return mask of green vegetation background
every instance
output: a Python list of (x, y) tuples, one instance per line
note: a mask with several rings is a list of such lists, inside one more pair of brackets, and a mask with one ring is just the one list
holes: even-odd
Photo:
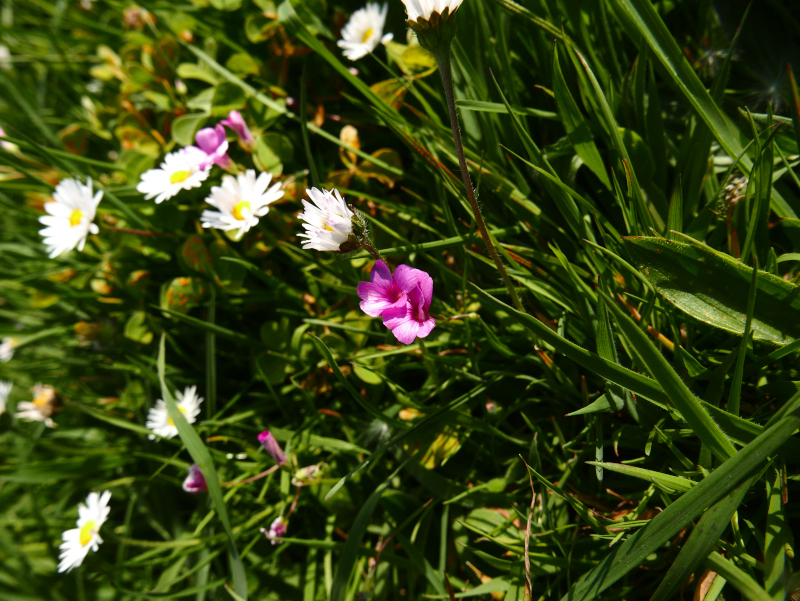
[[(457, 14), (454, 73), (466, 151), (485, 218), (528, 312), (514, 312), (476, 230), (459, 178), (441, 82), (429, 55), (406, 43), (403, 5), (390, 0), (388, 26), (396, 41), (351, 65), (335, 46), (339, 30), (358, 3), (219, 0), (128, 2), (4, 1), (0, 10), (0, 42), (11, 51), (0, 67), (0, 123), (13, 146), (0, 147), (0, 334), (20, 339), (15, 358), (0, 366), (0, 378), (15, 381), (8, 412), (0, 418), (0, 597), (7, 600), (178, 598), (324, 599), (523, 598), (529, 581), (534, 599), (778, 599), (799, 594), (791, 526), (796, 523), (798, 396), (800, 210), (798, 93), (790, 70), (799, 64), (800, 14), (783, 3), (649, 0), (466, 0)], [(209, 184), (156, 206), (134, 190), (140, 174), (235, 108), (259, 134), (253, 159), (232, 142), (235, 161), (270, 171), (286, 185), (286, 197), (239, 243), (199, 227), (198, 219)], [(300, 250), (299, 200), (310, 185), (335, 186), (370, 219), (374, 242), (390, 260), (428, 270), (434, 279), (436, 328), (424, 345), (399, 346), (382, 325), (359, 311), (354, 286), (368, 278), (371, 260)], [(42, 206), (60, 178), (90, 176), (105, 192), (98, 220), (101, 231), (79, 252), (49, 261), (37, 233)], [(92, 489), (113, 491), (103, 545), (70, 574), (55, 575), (61, 532), (74, 526), (77, 505)], [(201, 418), (173, 440), (148, 441), (143, 421), (157, 398), (196, 383), (205, 399)], [(11, 419), (14, 407), (37, 381), (56, 386), (64, 402), (55, 429)], [(252, 480), (273, 465), (255, 438), (268, 427), (293, 458), (293, 470), (319, 463), (322, 478), (298, 490), (288, 469)], [(193, 496), (180, 488), (190, 462), (214, 466), (221, 487)], [(273, 547), (258, 530), (291, 510), (286, 543)]]

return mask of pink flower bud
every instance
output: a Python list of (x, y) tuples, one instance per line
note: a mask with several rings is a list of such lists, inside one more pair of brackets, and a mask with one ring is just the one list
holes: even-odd
[(239, 112), (240, 111), (232, 110), (229, 114), (227, 119), (221, 121), (221, 124), (226, 126), (236, 132), (242, 144), (246, 149), (251, 150), (255, 149), (255, 139), (246, 123)]
[(258, 435), (258, 439), (265, 449), (276, 462), (279, 465), (284, 465), (288, 463), (286, 455), (273, 435), (267, 430), (266, 430)]
[(184, 491), (195, 494), (205, 491), (208, 489), (206, 481), (203, 474), (196, 464), (192, 464), (188, 469), (188, 474), (183, 483), (183, 487)]

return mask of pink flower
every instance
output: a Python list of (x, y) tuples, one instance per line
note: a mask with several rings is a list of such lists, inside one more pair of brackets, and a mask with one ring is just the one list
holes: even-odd
[(197, 148), (206, 154), (206, 159), (200, 162), (199, 167), (201, 170), (205, 170), (212, 164), (216, 164), (224, 169), (228, 169), (232, 163), (231, 159), (227, 156), (227, 152), (229, 145), (226, 139), (225, 129), (221, 124), (217, 124), (214, 128), (204, 128), (197, 132), (195, 139), (197, 146), (191, 148)]
[(247, 149), (252, 151), (255, 147), (255, 139), (246, 123), (239, 112), (240, 111), (232, 110), (229, 114), (227, 119), (221, 121), (221, 124), (226, 126), (236, 132), (242, 144)]
[(398, 340), (405, 344), (411, 344), (417, 337), (424, 338), (431, 332), (435, 325), (435, 319), (431, 318), (428, 313), (433, 291), (433, 280), (426, 272), (402, 264), (396, 268), (393, 276), (384, 262), (378, 259), (370, 275), (370, 282), (360, 282), (357, 288), (357, 293), (362, 300), (360, 306), (365, 313), (374, 317), (382, 317), (384, 325), (391, 329)]
[(271, 545), (277, 545), (283, 541), (273, 540), (285, 536), (287, 530), (288, 522), (281, 515), (272, 522), (269, 531), (261, 527), (260, 531), (265, 534), (266, 538), (271, 540)]
[(275, 460), (278, 465), (284, 465), (288, 463), (286, 455), (273, 435), (267, 429), (258, 435), (258, 439), (259, 441), (270, 456)]
[(195, 494), (205, 491), (208, 489), (206, 481), (201, 471), (196, 464), (192, 464), (188, 469), (188, 474), (183, 483), (183, 487), (184, 491)]
[(424, 338), (428, 336), (435, 326), (435, 319), (429, 316), (429, 309), (432, 297), (432, 281), (428, 275), (428, 283), (422, 282), (409, 292), (405, 306), (387, 309), (383, 314), (383, 324), (391, 330), (399, 342), (406, 344), (412, 344), (416, 338)]

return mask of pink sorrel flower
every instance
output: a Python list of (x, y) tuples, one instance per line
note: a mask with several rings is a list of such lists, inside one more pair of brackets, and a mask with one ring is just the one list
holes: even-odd
[(195, 139), (198, 148), (206, 154), (206, 159), (200, 162), (199, 168), (203, 170), (207, 169), (211, 164), (216, 164), (224, 169), (228, 169), (232, 163), (231, 159), (228, 157), (227, 152), (229, 145), (226, 139), (225, 129), (221, 124), (217, 124), (214, 128), (204, 128), (197, 132)]
[(278, 465), (285, 465), (288, 463), (286, 455), (273, 435), (267, 429), (258, 435), (258, 439), (259, 441), (270, 456), (275, 460)]
[(272, 545), (277, 545), (283, 542), (274, 539), (285, 536), (287, 530), (288, 522), (281, 515), (272, 522), (272, 523), (268, 531), (262, 527), (260, 531), (265, 534), (266, 538), (270, 540)]
[(432, 299), (433, 285), (432, 277), (425, 272), (406, 265), (397, 266), (393, 276), (383, 261), (377, 260), (370, 275), (370, 282), (360, 282), (356, 291), (362, 300), (360, 304), (361, 309), (370, 316), (383, 318), (384, 325), (391, 329), (398, 340), (405, 344), (411, 344), (417, 337), (424, 338), (431, 332), (435, 325), (435, 319), (431, 318), (428, 311)]
[(232, 110), (229, 114), (227, 119), (221, 121), (221, 124), (226, 126), (236, 132), (242, 144), (247, 149), (252, 151), (255, 147), (255, 139), (246, 123), (239, 112), (236, 110)]
[(206, 481), (203, 474), (196, 464), (192, 464), (188, 469), (188, 474), (183, 483), (183, 487), (184, 491), (195, 494), (205, 491), (208, 489)]

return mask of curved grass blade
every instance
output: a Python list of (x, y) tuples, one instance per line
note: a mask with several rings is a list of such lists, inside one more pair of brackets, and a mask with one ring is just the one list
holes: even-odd
[(753, 578), (730, 561), (716, 552), (712, 552), (708, 557), (706, 561), (706, 565), (722, 577), (741, 593), (741, 595), (750, 601), (773, 601), (764, 589), (760, 587)]
[(204, 476), (208, 487), (208, 491), (217, 513), (229, 540), (229, 560), (233, 581), (233, 587), (237, 594), (246, 600), (247, 596), (247, 584), (244, 567), (236, 546), (226, 506), (222, 494), (218, 476), (210, 453), (195, 430), (180, 411), (166, 383), (165, 376), (165, 342), (166, 336), (162, 333), (157, 364), (162, 397), (167, 407), (168, 413), (177, 428), (180, 437), (190, 455)]
[(636, 467), (624, 464), (590, 461), (586, 461), (588, 465), (598, 466), (610, 471), (619, 473), (630, 476), (665, 487), (681, 493), (688, 492), (697, 482), (682, 477), (665, 474), (651, 470)]

